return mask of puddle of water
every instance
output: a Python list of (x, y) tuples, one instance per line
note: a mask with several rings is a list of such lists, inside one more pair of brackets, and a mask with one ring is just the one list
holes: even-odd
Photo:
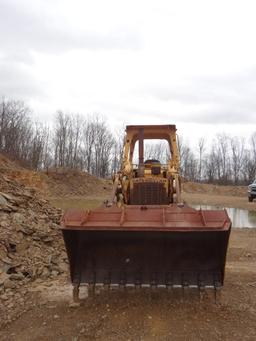
[(232, 222), (232, 226), (238, 228), (244, 228), (242, 227), (251, 228), (256, 228), (256, 212), (254, 211), (250, 211), (243, 209), (225, 207), (208, 205), (191, 205), (192, 207), (196, 209), (211, 210), (222, 210), (225, 208)]

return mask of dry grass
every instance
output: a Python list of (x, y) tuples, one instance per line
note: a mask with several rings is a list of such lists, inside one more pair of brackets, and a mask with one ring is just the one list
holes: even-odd
[(69, 208), (73, 208), (92, 209), (101, 206), (105, 198), (101, 197), (87, 198), (89, 197), (70, 197), (68, 198), (51, 198), (49, 199), (52, 204), (56, 207), (60, 208), (64, 210)]

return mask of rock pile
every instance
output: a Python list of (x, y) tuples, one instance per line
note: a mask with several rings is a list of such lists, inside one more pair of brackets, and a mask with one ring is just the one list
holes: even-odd
[(0, 174), (0, 321), (0, 325), (10, 321), (16, 316), (20, 314), (26, 305), (29, 286), (35, 279), (39, 278), (44, 279), (55, 278), (60, 274), (67, 271), (68, 266), (66, 254), (59, 225), (61, 215), (61, 211), (51, 206), (35, 189), (29, 188), (13, 180), (8, 179), (6, 175)]

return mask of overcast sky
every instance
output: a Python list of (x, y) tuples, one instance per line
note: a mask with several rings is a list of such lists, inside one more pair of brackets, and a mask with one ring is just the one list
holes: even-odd
[(95, 0), (0, 0), (0, 95), (23, 100), (30, 105), (35, 115), (44, 121), (51, 121), (57, 109), (85, 114), (98, 112), (107, 117), (111, 127), (119, 127), (125, 124), (176, 124), (180, 134), (193, 139), (203, 136), (210, 136), (217, 131), (244, 136), (256, 131), (256, 1), (241, 0), (201, 0), (156, 0), (103, 1)]

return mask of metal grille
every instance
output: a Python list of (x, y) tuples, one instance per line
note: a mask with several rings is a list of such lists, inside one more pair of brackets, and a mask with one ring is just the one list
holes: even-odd
[(134, 183), (130, 195), (130, 204), (133, 205), (157, 205), (168, 204), (168, 197), (165, 190), (164, 183), (152, 182), (142, 182), (140, 183)]

